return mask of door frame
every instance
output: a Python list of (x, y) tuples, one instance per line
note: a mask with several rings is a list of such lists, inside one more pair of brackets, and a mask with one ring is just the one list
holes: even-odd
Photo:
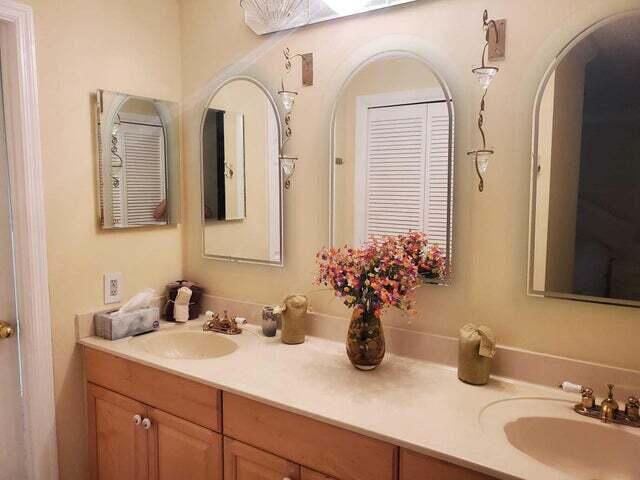
[(35, 31), (31, 7), (9, 0), (0, 0), (0, 45), (5, 109), (8, 165), (12, 204), (17, 310), (19, 321), (19, 339), (22, 355), (20, 359), (23, 391), (23, 412), (26, 452), (16, 452), (22, 456), (26, 465), (27, 478), (37, 480), (54, 480), (58, 478), (52, 348), (43, 185), (35, 48)]

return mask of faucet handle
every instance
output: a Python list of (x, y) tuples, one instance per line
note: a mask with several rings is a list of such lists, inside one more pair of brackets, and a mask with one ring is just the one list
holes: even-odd
[(625, 414), (629, 419), (634, 420), (640, 420), (640, 402), (638, 398), (633, 396), (630, 396), (625, 406)]
[(559, 386), (564, 392), (569, 393), (575, 393), (579, 394), (584, 392), (584, 389), (582, 385), (572, 383), (568, 381), (563, 381)]

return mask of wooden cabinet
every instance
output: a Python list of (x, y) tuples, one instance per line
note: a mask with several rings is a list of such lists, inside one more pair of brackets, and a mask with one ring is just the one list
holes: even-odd
[(215, 388), (133, 362), (96, 350), (85, 348), (84, 357), (87, 381), (141, 402), (214, 431), (220, 431), (221, 409), (221, 392)]
[(301, 480), (338, 480), (333, 478), (315, 471), (308, 469), (303, 467), (301, 470)]
[(410, 451), (401, 448), (400, 453), (400, 473), (399, 480), (495, 480), (494, 478), (468, 469)]
[(219, 434), (159, 410), (150, 408), (148, 417), (152, 423), (149, 432), (149, 480), (155, 480), (222, 480), (222, 440)]
[(229, 438), (225, 436), (224, 443), (224, 480), (300, 480), (300, 466), (294, 463), (277, 456)]
[(92, 480), (181, 480), (185, 478), (192, 480), (222, 480), (222, 442), (219, 434), (167, 413), (90, 383), (88, 387), (88, 394), (90, 471)]
[(224, 435), (269, 452), (340, 480), (392, 480), (396, 478), (397, 462), (397, 447), (381, 441), (258, 402), (224, 392), (223, 397), (223, 417)]
[(224, 409), (222, 392), (214, 388), (95, 350), (85, 349), (85, 363), (88, 383), (89, 447), (91, 480), (403, 480), (495, 480), (490, 476), (403, 449), (381, 441), (236, 395), (224, 393)]
[(92, 480), (119, 480), (123, 479), (142, 480), (148, 480), (148, 435), (146, 431), (134, 423), (134, 416), (138, 415), (141, 421), (146, 414), (146, 408), (143, 404), (97, 386), (89, 384), (88, 389), (89, 443), (89, 449)]

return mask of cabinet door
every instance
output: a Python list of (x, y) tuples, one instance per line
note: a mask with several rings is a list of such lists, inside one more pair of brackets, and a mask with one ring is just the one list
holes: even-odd
[(323, 474), (306, 468), (302, 466), (302, 473), (301, 480), (338, 480), (331, 477)]
[(222, 443), (220, 435), (205, 428), (181, 419), (162, 411), (150, 408), (148, 419), (152, 422), (149, 431), (149, 480), (222, 480)]
[(400, 480), (495, 480), (494, 478), (471, 470), (436, 459), (403, 449), (401, 449), (400, 456)]
[(292, 462), (226, 437), (224, 439), (224, 480), (300, 480), (300, 466)]
[(148, 480), (147, 432), (135, 420), (141, 420), (146, 414), (146, 406), (131, 399), (92, 384), (88, 384), (89, 449), (90, 461), (90, 472), (92, 480), (120, 480), (124, 479), (141, 480)]

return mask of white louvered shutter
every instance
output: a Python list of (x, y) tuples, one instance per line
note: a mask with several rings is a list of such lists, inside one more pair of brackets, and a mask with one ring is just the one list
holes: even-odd
[(425, 222), (426, 226), (425, 230), (428, 234), (429, 245), (438, 244), (447, 254), (447, 231), (448, 217), (447, 219), (449, 172), (449, 113), (446, 103), (433, 103), (428, 105), (427, 122), (427, 176), (425, 194), (425, 204), (427, 208)]
[(165, 224), (164, 220), (156, 220), (153, 213), (157, 207), (166, 197), (166, 185), (164, 147), (164, 135), (162, 127), (122, 123), (118, 131), (121, 155), (124, 160), (121, 177), (121, 183), (123, 190), (122, 198), (127, 200), (122, 202), (121, 208), (126, 225)]
[(438, 244), (445, 252), (447, 248), (447, 221), (449, 156), (449, 114), (446, 104), (442, 102), (374, 108), (368, 110), (367, 124), (365, 234), (367, 239), (389, 235), (395, 235), (412, 231), (422, 231), (428, 234), (430, 244)]
[(367, 239), (383, 236), (424, 230), (424, 203), (427, 121), (427, 105), (407, 105), (369, 109), (367, 121), (366, 182), (366, 217), (365, 234)]

